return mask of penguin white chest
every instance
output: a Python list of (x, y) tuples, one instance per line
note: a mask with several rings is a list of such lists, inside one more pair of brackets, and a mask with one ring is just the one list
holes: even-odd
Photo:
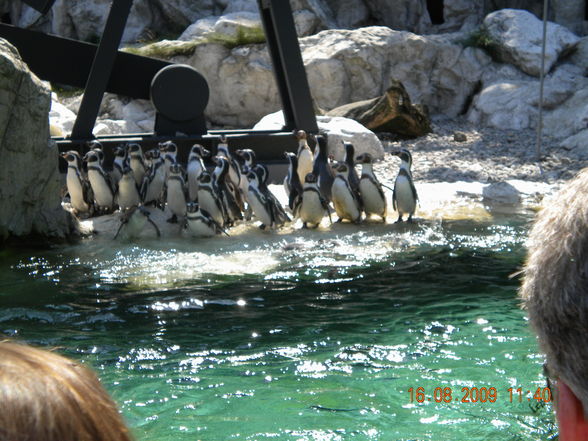
[(145, 168), (142, 162), (139, 158), (131, 158), (130, 162), (130, 166), (133, 171), (134, 178), (137, 185), (141, 185), (141, 183), (145, 174)]
[(359, 220), (361, 213), (347, 183), (341, 178), (336, 178), (333, 183), (332, 190), (332, 200), (337, 214), (339, 218), (349, 220), (355, 222)]
[(297, 172), (301, 183), (305, 183), (305, 178), (307, 174), (312, 172), (313, 168), (313, 156), (311, 150), (306, 148), (301, 150), (298, 159), (298, 163)]
[(411, 214), (415, 212), (416, 206), (416, 201), (415, 196), (412, 189), (411, 183), (408, 177), (403, 175), (399, 175), (395, 182), (396, 208), (399, 213), (404, 213)]
[(187, 222), (187, 227), (190, 234), (194, 237), (210, 237), (215, 236), (216, 233), (214, 227), (207, 222), (206, 222), (204, 218), (200, 216), (194, 217), (188, 217)]
[(181, 181), (177, 179), (168, 179), (168, 185), (167, 200), (168, 206), (172, 213), (177, 215), (184, 216), (186, 213), (186, 202), (182, 185)]
[(223, 214), (218, 204), (218, 200), (215, 198), (211, 192), (203, 189), (199, 189), (198, 194), (198, 202), (201, 208), (207, 211), (216, 222), (220, 225), (224, 225), (224, 221)]
[(384, 216), (386, 211), (386, 202), (375, 183), (369, 179), (365, 178), (360, 180), (359, 187), (360, 192), (366, 214), (375, 214), (380, 216)]
[(72, 205), (74, 209), (80, 212), (88, 211), (89, 208), (87, 204), (84, 200), (83, 190), (82, 183), (76, 171), (77, 170), (69, 169), (68, 170), (66, 181), (68, 191), (70, 195)]
[(136, 186), (135, 179), (131, 176), (123, 176), (119, 182), (118, 200), (118, 204), (122, 210), (137, 205), (141, 202)]
[(114, 202), (114, 197), (111, 189), (104, 177), (98, 170), (89, 169), (88, 172), (88, 178), (92, 187), (94, 193), (94, 197), (98, 206), (103, 207), (112, 207)]
[(319, 193), (315, 191), (303, 191), (302, 202), (300, 209), (299, 216), (302, 221), (306, 223), (314, 224), (318, 225), (322, 220), (324, 216), (325, 210), (322, 205)]
[(193, 161), (189, 163), (187, 171), (188, 177), (188, 183), (189, 197), (192, 202), (198, 199), (199, 178), (203, 171), (201, 166), (198, 161)]

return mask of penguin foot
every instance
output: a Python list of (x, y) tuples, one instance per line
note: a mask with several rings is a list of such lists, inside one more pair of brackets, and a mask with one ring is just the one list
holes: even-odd
[(308, 229), (308, 226), (306, 222), (304, 222), (302, 226), (303, 229)]
[(408, 220), (407, 218), (407, 222), (412, 224), (413, 222), (414, 224), (413, 220), (412, 215), (409, 215)]
[(341, 223), (343, 220), (343, 218), (339, 218), (334, 222), (337, 223)]
[(266, 225), (264, 224), (262, 224), (258, 227), (262, 230), (265, 230), (266, 229)]
[(167, 219), (168, 224), (169, 223), (174, 223), (172, 224), (178, 223), (178, 219), (176, 215), (174, 214), (171, 218)]
[(403, 221), (402, 216), (401, 214), (396, 221), (395, 223), (401, 223)]

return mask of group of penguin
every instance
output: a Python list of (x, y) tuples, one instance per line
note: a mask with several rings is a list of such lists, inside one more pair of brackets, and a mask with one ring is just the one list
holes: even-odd
[[(170, 141), (160, 143), (158, 147), (144, 153), (139, 144), (122, 145), (115, 148), (111, 173), (105, 170), (102, 146), (96, 141), (89, 144), (89, 149), (83, 158), (75, 149), (62, 154), (68, 165), (66, 180), (68, 198), (73, 213), (80, 217), (111, 213), (117, 208), (122, 212), (121, 224), (116, 236), (124, 225), (140, 231), (150, 222), (159, 237), (160, 231), (145, 206), (154, 206), (163, 210), (166, 206), (171, 214), (168, 222), (175, 223), (181, 220), (182, 228), (192, 236), (205, 237), (227, 233), (227, 229), (239, 221), (255, 218), (261, 222), (260, 229), (277, 229), (294, 218), (302, 221), (303, 228), (317, 228), (326, 215), (331, 220), (331, 203), (338, 217), (337, 221), (361, 222), (364, 212), (366, 218), (375, 216), (386, 222), (387, 200), (380, 183), (374, 173), (372, 156), (366, 152), (354, 158), (354, 145), (345, 142), (345, 159), (337, 163), (328, 155), (325, 137), (317, 136), (314, 153), (309, 145), (306, 132), (300, 130), (293, 133), (298, 141), (298, 153), (286, 152), (289, 166), (284, 185), (288, 199), (289, 214), (268, 187), (269, 172), (266, 166), (256, 161), (255, 151), (248, 149), (236, 150), (231, 154), (226, 137), (220, 136), (216, 156), (199, 144), (192, 145), (186, 167), (177, 161), (178, 146)], [(398, 222), (402, 221), (405, 214), (412, 220), (418, 199), (411, 172), (412, 157), (408, 150), (403, 149), (395, 153), (401, 160), (400, 169), (394, 185), (392, 201), (394, 208), (399, 214)], [(205, 165), (210, 159), (216, 167), (210, 172)], [(358, 176), (355, 166), (356, 162), (362, 166), (362, 173)]]

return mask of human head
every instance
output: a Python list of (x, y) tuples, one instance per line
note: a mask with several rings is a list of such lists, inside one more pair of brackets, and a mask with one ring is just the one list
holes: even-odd
[(55, 353), (8, 341), (0, 341), (0, 439), (4, 441), (131, 441), (131, 436), (119, 413), (115, 404), (101, 385), (96, 375), (84, 366)]
[(538, 215), (529, 237), (529, 248), (520, 295), (528, 312), (531, 323), (538, 335), (540, 346), (545, 353), (549, 370), (558, 377), (558, 416), (560, 431), (560, 441), (588, 439), (588, 229), (588, 169), (584, 169), (576, 178), (565, 184), (564, 188), (546, 202)]

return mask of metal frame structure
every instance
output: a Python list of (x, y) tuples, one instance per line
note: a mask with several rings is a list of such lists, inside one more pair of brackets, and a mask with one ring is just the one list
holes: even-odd
[[(15, 45), (33, 72), (45, 80), (85, 88), (81, 105), (71, 135), (66, 138), (54, 138), (62, 151), (73, 149), (85, 152), (89, 140), (98, 140), (104, 145), (107, 161), (111, 156), (111, 146), (126, 142), (137, 142), (147, 149), (162, 141), (171, 139), (179, 146), (179, 160), (184, 159), (192, 144), (198, 142), (214, 149), (220, 135), (227, 135), (232, 148), (253, 148), (260, 159), (269, 162), (284, 162), (284, 151), (295, 151), (298, 146), (291, 132), (296, 129), (303, 129), (310, 133), (317, 133), (318, 129), (307, 79), (298, 42), (289, 0), (257, 0), (286, 123), (282, 130), (270, 131), (242, 130), (206, 130), (203, 113), (208, 97), (208, 86), (189, 72), (176, 71), (175, 78), (186, 78), (186, 82), (169, 81), (163, 84), (159, 81), (158, 90), (169, 91), (171, 95), (182, 93), (182, 87), (189, 88), (193, 96), (206, 95), (206, 99), (199, 99), (202, 109), (194, 110), (195, 119), (190, 125), (158, 113), (154, 133), (130, 134), (95, 137), (92, 133), (104, 92), (111, 92), (136, 98), (153, 98), (153, 80), (172, 63), (117, 51), (134, 0), (113, 0), (103, 34), (98, 46), (73, 40), (31, 31), (0, 23), (0, 37), (5, 38)], [(56, 0), (23, 0), (41, 13), (47, 13)], [(156, 110), (173, 108), (161, 98), (159, 104), (154, 102)], [(179, 124), (176, 136), (171, 135), (175, 123)], [(167, 93), (158, 93), (160, 97), (165, 97)]]

